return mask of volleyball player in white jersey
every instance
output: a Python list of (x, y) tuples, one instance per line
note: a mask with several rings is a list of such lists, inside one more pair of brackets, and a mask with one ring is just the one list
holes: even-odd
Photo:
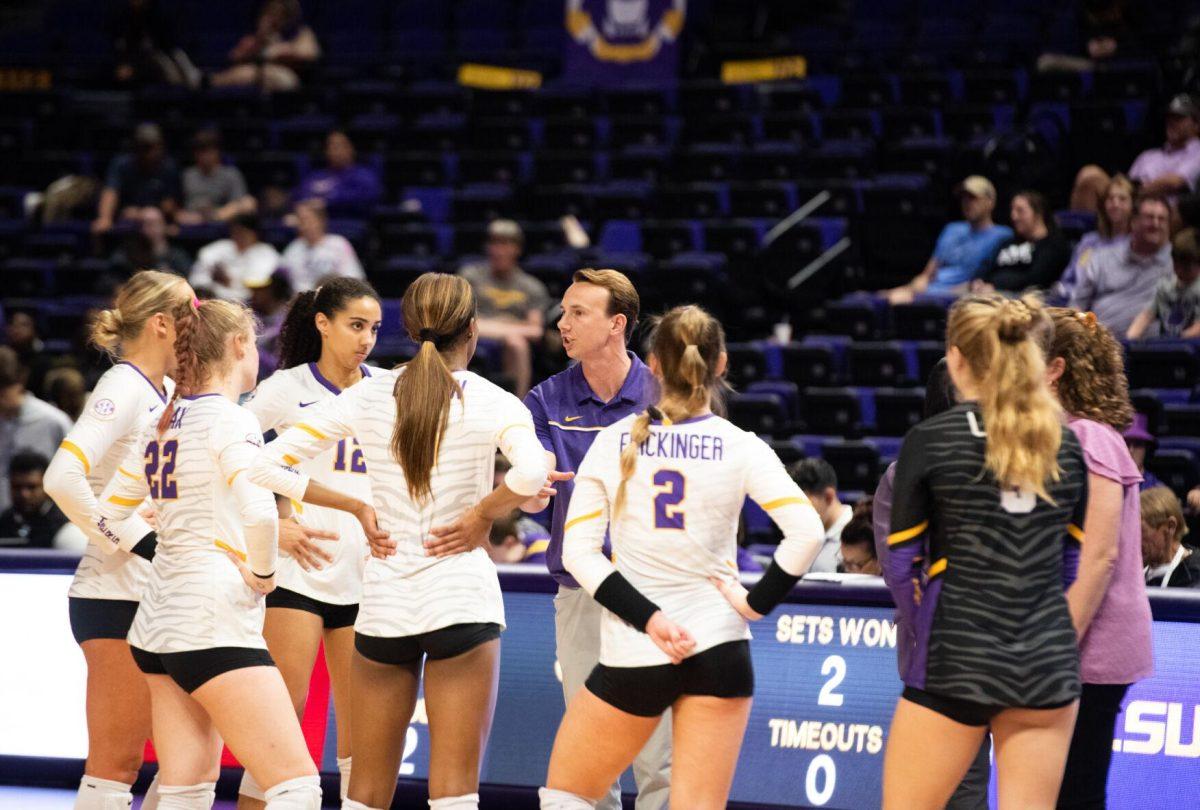
[[(362, 573), (369, 551), (361, 526), (352, 514), (312, 505), (295, 509), (297, 521), (312, 529), (322, 531), (339, 542), (326, 544), (322, 559), (281, 556), (276, 573), (278, 587), (268, 596), (263, 636), (288, 688), (298, 715), (302, 718), (317, 652), (323, 641), (335, 710), (337, 758), (343, 799), (348, 789), (351, 765), (349, 696), (350, 664), (354, 648), (353, 626), (361, 593)], [(246, 406), (258, 419), (264, 431), (280, 432), (303, 420), (312, 407), (378, 372), (364, 364), (375, 344), (382, 318), (379, 296), (367, 282), (351, 278), (335, 278), (314, 290), (299, 294), (292, 303), (280, 334), (280, 370), (261, 383)], [(299, 465), (307, 474), (331, 488), (370, 502), (370, 486), (363, 455), (355, 439), (343, 439), (321, 455)], [(246, 772), (240, 790), (239, 809), (261, 809), (262, 792)]]
[[(107, 553), (93, 527), (98, 495), (117, 473), (117, 467), (135, 441), (145, 421), (164, 406), (174, 387), (168, 376), (174, 369), (175, 311), (188, 306), (194, 294), (182, 278), (158, 271), (141, 271), (119, 289), (113, 307), (100, 313), (91, 329), (91, 342), (119, 361), (102, 375), (78, 420), (54, 456), (45, 476), (45, 490), (74, 524), (92, 535), (69, 590), (69, 614), (73, 633), (83, 652), (87, 666), (87, 701), (88, 755), (74, 810), (125, 810), (132, 801), (131, 786), (136, 780), (151, 727), (149, 697), (125, 641), (151, 566), (148, 561), (127, 551)], [(153, 531), (146, 521), (134, 515), (125, 526), (135, 544)], [(155, 801), (153, 784), (144, 805), (151, 808)], [(148, 556), (151, 541), (137, 548)]]
[[(697, 810), (725, 808), (754, 690), (747, 620), (770, 612), (811, 564), (822, 545), (824, 531), (816, 512), (765, 442), (712, 413), (711, 406), (727, 361), (720, 323), (696, 306), (671, 309), (654, 328), (649, 365), (662, 385), (658, 406), (601, 430), (578, 470), (565, 528), (563, 561), (567, 569), (604, 608), (600, 661), (568, 707), (554, 745), (541, 808), (592, 808), (639, 752), (669, 706), (673, 713), (673, 759), (670, 807)], [(768, 512), (785, 534), (771, 567), (748, 595), (736, 579), (737, 521), (747, 495)], [(615, 564), (602, 553), (606, 529), (611, 531)]]
[[(424, 700), (430, 728), (429, 806), (443, 810), (477, 808), (479, 770), (494, 708), (504, 611), (496, 570), (483, 547), (490, 522), (541, 492), (547, 478), (547, 459), (536, 437), (528, 410), (512, 395), (466, 369), (478, 339), (475, 299), (467, 282), (458, 276), (429, 273), (412, 282), (403, 299), (404, 324), (419, 347), (416, 357), (400, 369), (370, 377), (323, 404), (265, 447), (251, 470), (250, 479), (292, 499), (341, 509), (358, 515), (369, 537), (390, 537), (393, 555), (367, 561), (358, 618), (351, 684), (351, 745), (355, 762), (344, 809), (367, 810), (391, 806), (407, 728), (414, 709), (424, 660)], [(330, 489), (289, 464), (291, 458), (312, 459), (344, 439), (357, 439), (371, 474), (372, 505)], [(453, 542), (453, 534), (473, 539), (472, 551), (437, 557), (428, 552), (432, 527), (453, 526), (442, 542)], [(497, 448), (513, 463), (503, 485), (492, 490), (494, 460)]]
[(184, 309), (176, 318), (177, 391), (159, 420), (149, 425), (102, 496), (96, 528), (121, 546), (119, 527), (148, 495), (153, 500), (159, 525), (158, 544), (149, 580), (128, 637), (133, 655), (150, 689), (155, 743), (160, 767), (159, 810), (208, 810), (213, 802), (223, 740), (265, 790), (269, 810), (317, 810), (321, 802), (320, 782), (285, 685), (268, 652), (262, 634), (263, 596), (274, 588), (278, 522), (275, 499), (243, 474), (262, 445), (262, 431), (254, 415), (237, 405), (240, 395), (253, 388), (259, 366), (252, 314), (241, 304), (211, 300)]

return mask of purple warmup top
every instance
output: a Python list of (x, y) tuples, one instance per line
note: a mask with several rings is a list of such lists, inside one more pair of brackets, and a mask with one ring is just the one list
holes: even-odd
[[(653, 403), (657, 394), (657, 386), (650, 369), (630, 351), (631, 365), (621, 389), (610, 402), (602, 402), (590, 388), (578, 363), (544, 381), (531, 390), (523, 401), (532, 413), (536, 433), (544, 448), (555, 455), (557, 471), (576, 471), (600, 430), (646, 408)], [(550, 541), (546, 554), (548, 570), (560, 585), (575, 588), (580, 587), (562, 564), (563, 529), (575, 481), (558, 482), (552, 502), (553, 511)]]
[(1082, 682), (1092, 684), (1128, 684), (1151, 676), (1154, 670), (1151, 640), (1151, 613), (1143, 575), (1139, 487), (1142, 478), (1121, 435), (1111, 426), (1085, 419), (1072, 417), (1067, 422), (1080, 441), (1088, 472), (1120, 483), (1124, 489), (1117, 558), (1109, 585), (1102, 602), (1080, 645)]

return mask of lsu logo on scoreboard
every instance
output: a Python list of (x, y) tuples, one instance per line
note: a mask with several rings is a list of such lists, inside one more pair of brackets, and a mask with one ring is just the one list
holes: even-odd
[[(1143, 700), (1135, 700), (1128, 704), (1124, 713), (1123, 739), (1115, 739), (1113, 745), (1114, 751), (1129, 754), (1156, 755), (1196, 759), (1200, 757), (1200, 705), (1190, 705), (1186, 713), (1184, 703)], [(1185, 732), (1184, 725), (1186, 720), (1191, 727)]]

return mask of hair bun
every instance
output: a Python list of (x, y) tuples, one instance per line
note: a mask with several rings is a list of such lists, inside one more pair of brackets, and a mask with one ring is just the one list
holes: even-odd
[(997, 330), (998, 336), (1002, 341), (1010, 343), (1017, 343), (1027, 338), (1035, 320), (1035, 313), (1028, 303), (1023, 300), (1013, 299), (1002, 302), (998, 310), (998, 321)]
[(105, 309), (98, 313), (92, 325), (91, 336), (92, 342), (98, 347), (105, 350), (111, 350), (119, 344), (124, 324), (124, 320), (119, 309)]

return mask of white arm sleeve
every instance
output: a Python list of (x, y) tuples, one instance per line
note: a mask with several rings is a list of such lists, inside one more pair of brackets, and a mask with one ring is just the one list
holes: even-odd
[(512, 466), (505, 476), (505, 484), (516, 494), (528, 496), (536, 495), (545, 483), (549, 471), (547, 455), (536, 435), (530, 411), (514, 396), (509, 402), (496, 439), (496, 445)]
[(286, 406), (286, 387), (282, 378), (277, 375), (272, 375), (258, 385), (250, 399), (244, 403), (244, 407), (255, 416), (264, 432), (276, 429), (287, 420), (288, 410)]
[(252, 483), (299, 502), (303, 500), (311, 477), (295, 467), (303, 460), (315, 458), (342, 439), (353, 435), (343, 415), (351, 407), (347, 397), (355, 391), (352, 387), (339, 396), (311, 407), (304, 420), (289, 428), (261, 449), (254, 458), (247, 473)]
[(819, 516), (803, 492), (787, 473), (781, 461), (768, 445), (756, 436), (752, 436), (745, 476), (746, 493), (768, 514), (783, 533), (783, 539), (775, 552), (774, 559), (784, 571), (793, 576), (800, 576), (807, 572), (820, 551), (824, 541), (824, 528)]
[(563, 565), (588, 593), (594, 595), (604, 580), (618, 569), (603, 553), (604, 537), (609, 526), (610, 510), (608, 493), (601, 471), (619, 463), (609, 448), (614, 445), (603, 432), (595, 441), (583, 460), (577, 473), (566, 521), (564, 525), (563, 554)]
[[(113, 444), (132, 433), (140, 436), (149, 414), (144, 412), (140, 396), (130, 392), (120, 376), (109, 374), (103, 378), (89, 398), (79, 418), (54, 455), (44, 477), (44, 489), (68, 518), (102, 548), (110, 552), (116, 548), (111, 539), (97, 532), (96, 525), (99, 503), (88, 479), (93, 464), (97, 464), (109, 453)], [(115, 478), (126, 476), (140, 477), (142, 446), (136, 446), (136, 456), (132, 451), (122, 463)], [(131, 539), (134, 544), (152, 530), (140, 516), (131, 515), (123, 528), (123, 534), (137, 535)]]
[(251, 482), (246, 474), (260, 451), (261, 443), (261, 429), (252, 415), (243, 409), (244, 418), (230, 428), (229, 433), (214, 437), (213, 450), (219, 471), (230, 487), (237, 502), (244, 529), (248, 563), (253, 573), (266, 575), (274, 572), (278, 549), (278, 515), (274, 499), (267, 490)]
[(120, 549), (128, 552), (153, 529), (135, 512), (149, 494), (149, 486), (144, 476), (128, 473), (129, 467), (140, 464), (145, 450), (145, 440), (140, 436), (128, 453), (102, 494), (88, 531), (89, 536), (101, 538), (100, 548), (108, 553)]

